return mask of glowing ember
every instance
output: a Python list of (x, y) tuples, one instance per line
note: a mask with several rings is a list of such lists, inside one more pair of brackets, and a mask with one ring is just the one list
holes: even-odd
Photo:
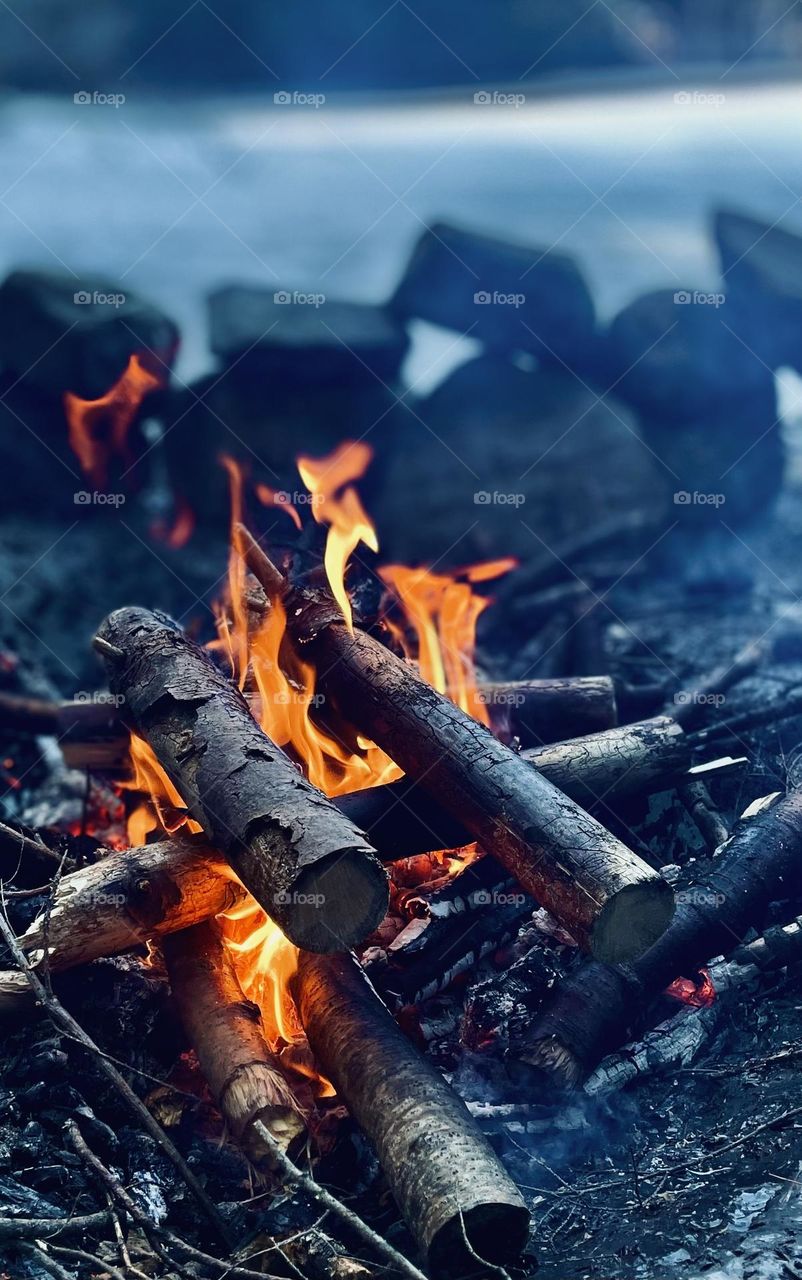
[(126, 369), (116, 384), (103, 396), (95, 400), (85, 400), (69, 392), (65, 393), (64, 405), (69, 427), (69, 442), (87, 478), (99, 489), (104, 489), (107, 483), (109, 463), (113, 457), (120, 457), (126, 465), (131, 465), (127, 445), (128, 432), (144, 396), (162, 385), (162, 380), (143, 366), (139, 356), (132, 355)]
[(709, 971), (703, 967), (699, 972), (698, 982), (685, 978), (677, 978), (666, 990), (666, 994), (690, 1006), (701, 1008), (711, 1006), (716, 998), (716, 992)]

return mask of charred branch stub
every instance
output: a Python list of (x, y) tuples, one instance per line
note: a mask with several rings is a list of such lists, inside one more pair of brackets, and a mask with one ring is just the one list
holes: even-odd
[(575, 677), (480, 684), (478, 691), (479, 697), (487, 707), (494, 725), (507, 718), (525, 745), (553, 742), (565, 738), (598, 732), (616, 726), (618, 719), (615, 684), (609, 676), (583, 676)]
[(254, 1121), (259, 1119), (284, 1150), (304, 1129), (304, 1121), (262, 1032), (260, 1011), (242, 992), (232, 960), (215, 925), (207, 921), (164, 938), (163, 950), (173, 997), (189, 1040), (197, 1054), (201, 1070), (235, 1139), (256, 1161), (266, 1153), (253, 1129)]
[(586, 964), (556, 986), (553, 996), (533, 1024), (521, 1059), (545, 1071), (559, 1084), (572, 1087), (581, 1081), (605, 1055), (624, 1043), (633, 1023), (640, 1021), (651, 1002), (678, 976), (693, 976), (704, 963), (717, 955), (730, 953), (749, 927), (758, 926), (770, 901), (788, 896), (799, 887), (802, 864), (802, 792), (796, 790), (742, 824), (724, 847), (706, 882), (684, 891), (669, 928), (652, 948), (631, 963), (622, 965)]
[(149, 743), (196, 820), (229, 861), (244, 885), (293, 942), (316, 951), (340, 950), (361, 941), (382, 920), (388, 904), (387, 876), (363, 834), (304, 778), (286, 754), (259, 729), (238, 689), (215, 667), (210, 658), (166, 618), (143, 609), (127, 608), (111, 614), (98, 633), (113, 692), (123, 695), (133, 722)]
[(482, 1273), (482, 1262), (499, 1265), (513, 1262), (525, 1246), (529, 1216), (519, 1193), (457, 1095), (402, 1034), (352, 957), (346, 955), (323, 957), (301, 952), (293, 989), (301, 1020), (318, 1062), (374, 1146), (391, 1189), (406, 1222), (431, 1270), (438, 1274)]
[[(296, 642), (317, 666), (321, 687), (347, 718), (388, 753), (409, 777), (416, 778), (490, 852), (587, 948), (600, 957), (612, 961), (640, 954), (663, 932), (671, 917), (674, 901), (669, 887), (656, 873), (581, 808), (495, 738), (491, 733), (418, 677), (380, 642), (359, 630), (349, 631), (332, 600), (295, 592), (287, 601), (288, 622)], [(287, 592), (284, 579), (243, 529), (249, 566), (271, 596)]]

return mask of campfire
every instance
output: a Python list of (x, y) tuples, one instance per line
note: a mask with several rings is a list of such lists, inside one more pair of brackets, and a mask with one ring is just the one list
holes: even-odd
[[(48, 697), (17, 680), (18, 663), (7, 654), (0, 688), (0, 733), (17, 747), (2, 761), (9, 789), (23, 794), (44, 750), (51, 818), (2, 821), (4, 968), (0, 971), (0, 1012), (19, 1063), (37, 1062), (58, 1100), (48, 1109), (56, 1117), (65, 1172), (48, 1176), (46, 1137), (27, 1126), (8, 1159), (18, 1171), (28, 1133), (33, 1167), (44, 1169), (11, 1211), (0, 1213), (0, 1241), (54, 1260), (104, 1266), (109, 1276), (454, 1276), (528, 1275), (554, 1215), (585, 1221), (577, 1200), (600, 1215), (605, 1188), (597, 1150), (610, 1134), (619, 1144), (631, 1119), (609, 1101), (635, 1081), (659, 1088), (672, 1072), (688, 1071), (728, 1018), (742, 1017), (802, 959), (798, 863), (802, 854), (802, 777), (797, 756), (782, 752), (782, 784), (758, 769), (765, 742), (802, 711), (787, 669), (800, 659), (795, 617), (768, 639), (757, 615), (743, 618), (738, 646), (706, 616), (685, 685), (647, 665), (655, 649), (626, 620), (606, 624), (621, 661), (600, 660), (593, 590), (540, 579), (514, 556), (449, 568), (386, 563), (362, 488), (369, 483), (372, 450), (354, 438), (297, 458), (298, 489), (292, 495), (225, 454), (230, 540), (215, 539), (221, 580), (211, 614), (187, 629), (142, 597), (95, 620), (93, 642), (105, 687), (69, 700)], [(135, 489), (148, 450), (147, 408), (162, 396), (172, 350), (132, 355), (112, 388), (94, 399), (68, 392), (64, 400), (68, 443), (96, 497), (122, 471)], [(577, 630), (575, 672), (523, 677), (476, 637), (505, 633), (505, 653), (517, 643), (516, 619), (568, 612)], [(679, 1181), (710, 1158), (700, 1147), (684, 1164), (664, 1152), (654, 1169), (633, 1162), (632, 1196), (651, 1209), (674, 1173)], [(183, 493), (149, 524), (157, 546), (176, 552), (193, 537), (197, 512)], [(565, 550), (586, 557), (588, 579), (609, 575), (610, 544), (624, 544), (633, 527), (603, 528)], [(97, 1095), (96, 1112), (59, 1075), (78, 1054)], [(62, 817), (52, 792), (83, 779), (80, 819)], [(551, 1164), (596, 1160), (577, 1192)], [(156, 1025), (168, 1059), (155, 1074), (152, 1051), (140, 1045)], [(794, 1110), (766, 1120), (781, 1130)]]

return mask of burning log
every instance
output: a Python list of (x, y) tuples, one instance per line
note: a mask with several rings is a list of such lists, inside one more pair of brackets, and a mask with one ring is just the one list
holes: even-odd
[[(177, 837), (140, 848), (113, 853), (60, 879), (50, 904), (33, 921), (18, 942), (33, 966), (41, 965), (46, 955), (47, 965), (55, 973), (99, 958), (129, 951), (155, 937), (187, 928), (234, 905), (243, 889), (231, 875), (224, 859), (201, 838)], [(23, 974), (10, 972), (0, 974), (0, 1012), (12, 1009), (30, 993)]]
[(402, 1034), (352, 957), (345, 955), (322, 957), (301, 951), (293, 988), (300, 1016), (317, 1061), (372, 1142), (398, 1206), (432, 1272), (454, 1276), (477, 1270), (480, 1260), (499, 1266), (515, 1260), (525, 1246), (529, 1215), (518, 1192), (456, 1094)]
[[(640, 954), (662, 933), (672, 916), (673, 899), (669, 886), (648, 866), (562, 792), (493, 737), (491, 733), (414, 674), (405, 663), (367, 633), (349, 629), (334, 600), (295, 589), (287, 599), (287, 617), (295, 642), (317, 667), (324, 692), (346, 712), (345, 717), (381, 747), (411, 777), (415, 779), (490, 852), (587, 948), (602, 959), (617, 960)], [(249, 566), (271, 597), (288, 596), (287, 583), (243, 527), (239, 527)]]
[(162, 944), (172, 994), (188, 1038), (197, 1054), (201, 1070), (236, 1141), (256, 1160), (266, 1155), (252, 1126), (260, 1118), (276, 1142), (285, 1150), (304, 1129), (302, 1116), (262, 1032), (260, 1011), (242, 992), (231, 957), (215, 925), (208, 921), (166, 936)]
[(585, 964), (556, 986), (553, 997), (532, 1025), (521, 1059), (544, 1071), (562, 1086), (575, 1086), (592, 1071), (602, 1058), (625, 1042), (630, 1027), (643, 1016), (644, 1010), (679, 974), (691, 976), (711, 957), (729, 952), (750, 926), (757, 924), (770, 901), (788, 895), (799, 882), (799, 869), (802, 856), (802, 791), (794, 791), (739, 826), (721, 852), (706, 884), (692, 887), (681, 893), (673, 921), (658, 942), (640, 957), (626, 965)]
[(303, 777), (287, 755), (259, 729), (238, 689), (216, 668), (207, 654), (181, 633), (171, 621), (146, 610), (129, 608), (116, 611), (102, 624), (97, 641), (108, 667), (113, 691), (124, 696), (131, 716), (210, 840), (224, 853), (241, 880), (294, 944), (318, 951), (342, 950), (362, 940), (383, 918), (389, 901), (387, 876), (363, 834)]

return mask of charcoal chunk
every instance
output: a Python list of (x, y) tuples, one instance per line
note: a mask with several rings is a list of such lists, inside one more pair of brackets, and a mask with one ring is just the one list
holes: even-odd
[(440, 222), (427, 229), (417, 243), (391, 304), (400, 316), (419, 318), (479, 339), (496, 352), (526, 351), (547, 362), (564, 363), (576, 368), (587, 367), (594, 340), (595, 320), (594, 304), (584, 277), (570, 256), (540, 247), (521, 245)]
[(772, 369), (787, 365), (802, 372), (802, 237), (752, 217), (729, 210), (718, 210), (714, 216), (714, 234), (720, 258), (724, 285), (734, 311), (733, 329)]
[(605, 386), (614, 386), (616, 395), (652, 418), (670, 422), (688, 421), (705, 412), (720, 398), (763, 392), (772, 375), (758, 356), (746, 348), (733, 330), (732, 317), (725, 295), (687, 289), (654, 291), (638, 298), (615, 317), (605, 338)]
[(331, 299), (319, 292), (232, 285), (217, 290), (209, 296), (210, 342), (212, 350), (226, 365), (236, 365), (236, 378), (265, 377), (290, 386), (360, 386), (395, 380), (408, 347), (408, 337), (402, 323), (383, 307)]
[(0, 286), (0, 367), (31, 388), (59, 398), (66, 390), (88, 399), (104, 395), (124, 371), (132, 354), (138, 353), (155, 373), (170, 365), (178, 345), (178, 329), (162, 311), (118, 283), (102, 277), (72, 275), (41, 270), (22, 270), (11, 273)]

